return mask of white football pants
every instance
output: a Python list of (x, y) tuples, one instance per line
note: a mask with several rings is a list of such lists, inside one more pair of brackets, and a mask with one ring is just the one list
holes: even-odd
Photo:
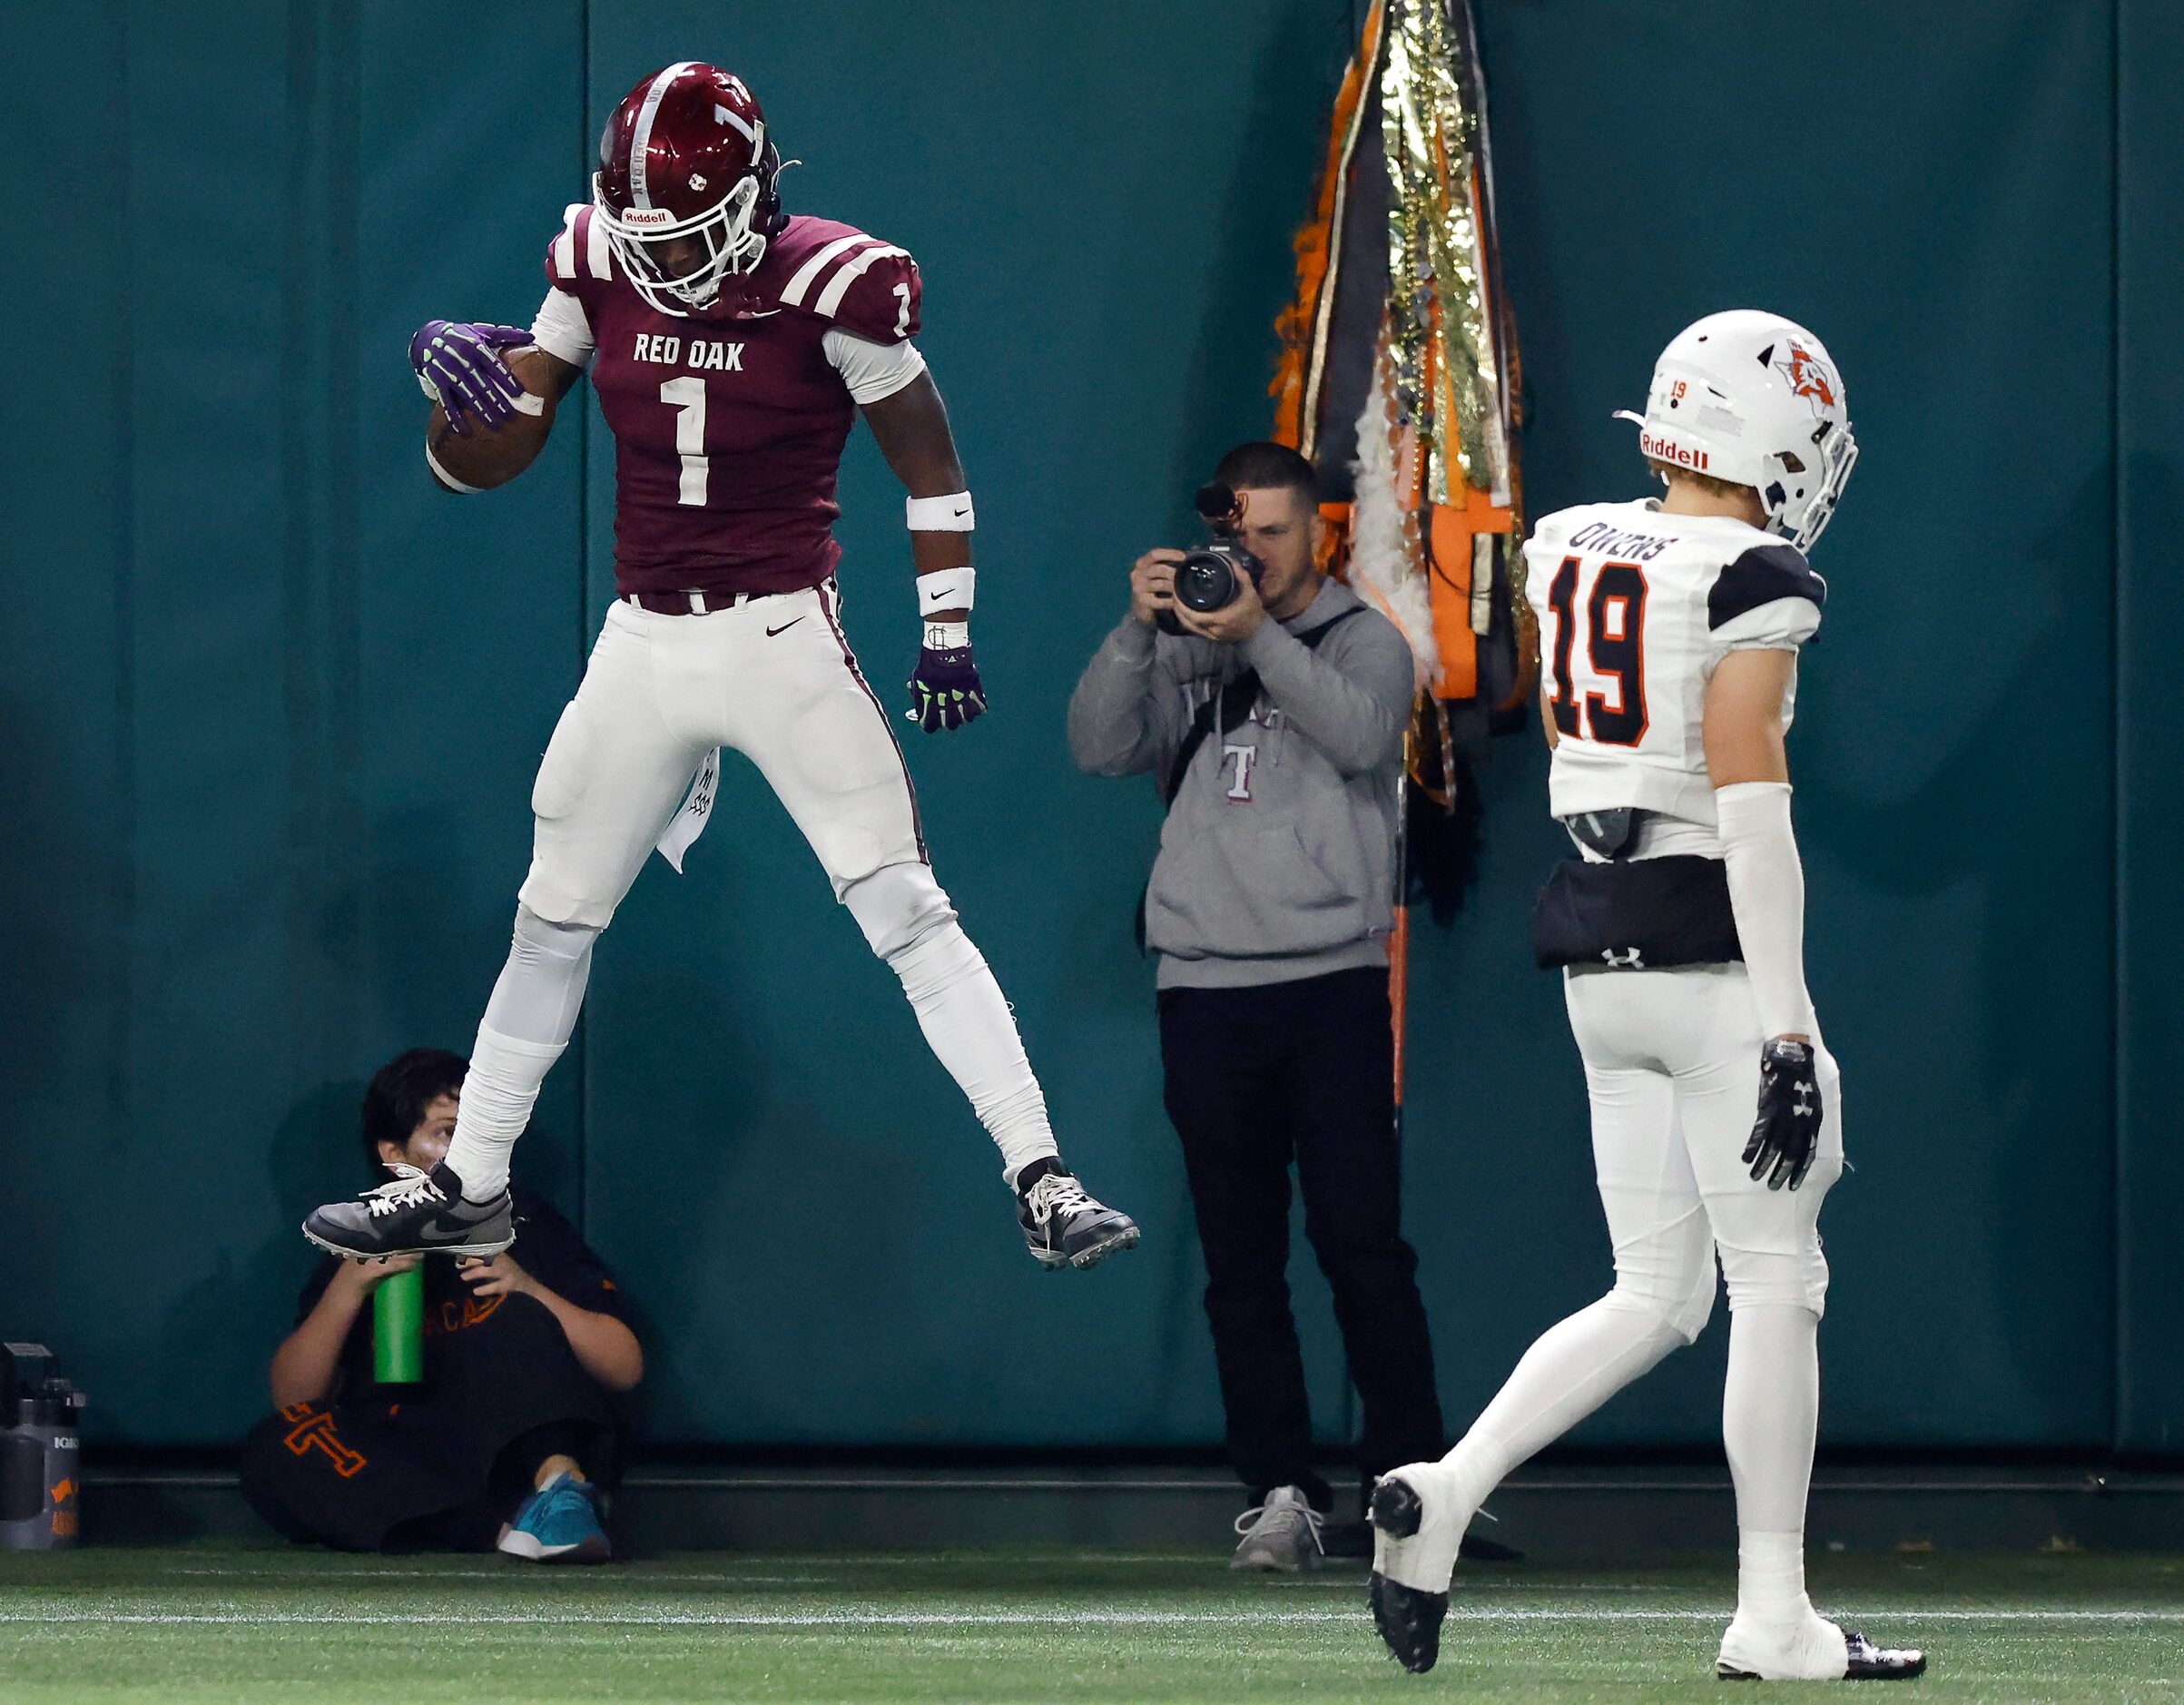
[(1717, 1259), (1729, 1292), (1733, 1333), (1723, 1418), (1745, 1542), (1739, 1610), (1776, 1627), (1810, 1615), (1802, 1576), (1802, 1529), (1817, 1417), (1816, 1330), (1828, 1282), (1816, 1217), (1843, 1166), (1839, 1071), (1823, 1045), (1817, 1050), (1824, 1113), (1817, 1158), (1800, 1189), (1772, 1191), (1752, 1178), (1741, 1158), (1756, 1116), (1762, 1030), (1744, 967), (1736, 964), (1657, 971), (1580, 971), (1566, 973), (1566, 1003), (1587, 1071), (1597, 1182), (1614, 1250), (1615, 1286), (1604, 1297), (1543, 1333), (1463, 1439), (1441, 1462), (1401, 1471), (1429, 1493), (1429, 1518), (1414, 1541), (1383, 1548), (1382, 1566), (1407, 1585), (1445, 1591), (1464, 1528), (1500, 1479), (1703, 1329), (1714, 1307)]
[(1007, 1177), (1055, 1148), (1045, 1105), (1005, 1000), (928, 866), (913, 790), (886, 714), (859, 669), (839, 623), (838, 594), (829, 586), (746, 601), (702, 615), (658, 615), (618, 600), (610, 609), (576, 695), (561, 716), (534, 785), (535, 856), (522, 889), (512, 950), (482, 1020), (447, 1163), (480, 1200), (506, 1185), (508, 1150), (527, 1122), (541, 1083), (571, 1035), (590, 968), (591, 950), (682, 803), (706, 753), (720, 745), (751, 758), (798, 825), (874, 951), (899, 973), (925, 1036), (1001, 1149)]
[(1824, 1111), (1819, 1153), (1800, 1188), (1772, 1191), (1752, 1178), (1741, 1158), (1756, 1114), (1762, 1036), (1747, 976), (1740, 963), (1648, 971), (1586, 971), (1566, 973), (1566, 1004), (1587, 1074), (1597, 1181), (1615, 1253), (1616, 1295), (1672, 1329), (1685, 1343), (1696, 1339), (1712, 1311), (1717, 1256), (1733, 1310), (1756, 1304), (1791, 1305), (1822, 1314), (1828, 1278), (1816, 1219), (1843, 1164), (1839, 1072), (1823, 1044), (1816, 1050)]

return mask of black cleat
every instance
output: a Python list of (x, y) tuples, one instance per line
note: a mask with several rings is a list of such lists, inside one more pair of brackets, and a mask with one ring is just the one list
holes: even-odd
[(1880, 1648), (1861, 1633), (1845, 1630), (1845, 1636), (1848, 1651), (1848, 1667), (1845, 1680), (1889, 1680), (1914, 1679), (1923, 1674), (1928, 1663), (1922, 1650), (1895, 1650)]
[[(1918, 1678), (1925, 1672), (1928, 1661), (1923, 1651), (1883, 1649), (1860, 1633), (1845, 1630), (1842, 1631), (1847, 1651), (1847, 1667), (1842, 1680), (1904, 1680)], [(1768, 1678), (1725, 1659), (1717, 1662), (1717, 1679), (1725, 1680), (1761, 1680)]]
[(1422, 1523), (1423, 1505), (1416, 1491), (1403, 1481), (1388, 1476), (1377, 1482), (1368, 1508), (1372, 1525), (1392, 1539), (1402, 1540), (1415, 1536)]
[(489, 1257), (509, 1247), (515, 1239), (511, 1197), (506, 1189), (491, 1200), (477, 1204), (463, 1197), (459, 1180), (443, 1163), (428, 1173), (412, 1167), (395, 1166), (396, 1178), (352, 1201), (324, 1206), (313, 1211), (302, 1225), (303, 1235), (317, 1247), (349, 1259), (370, 1259), (406, 1254), (445, 1254), (458, 1257)]
[(1369, 1594), (1376, 1629), (1392, 1656), (1411, 1673), (1424, 1673), (1433, 1668), (1439, 1654), (1441, 1628), (1450, 1604), (1448, 1592), (1431, 1592), (1406, 1587), (1376, 1572), (1371, 1576)]
[(1050, 1158), (1031, 1162), (1018, 1180), (1018, 1219), (1031, 1254), (1046, 1268), (1088, 1268), (1110, 1254), (1136, 1246), (1140, 1237), (1139, 1227), (1129, 1217), (1090, 1197), (1073, 1176)]

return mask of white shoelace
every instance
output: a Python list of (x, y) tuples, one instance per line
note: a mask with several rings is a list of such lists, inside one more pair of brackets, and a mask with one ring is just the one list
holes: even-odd
[(371, 1217), (378, 1217), (423, 1204), (444, 1203), (448, 1198), (423, 1169), (396, 1162), (391, 1168), (398, 1176), (391, 1181), (361, 1194), (369, 1203), (368, 1212)]
[(1261, 1525), (1271, 1520), (1278, 1523), (1285, 1517), (1300, 1519), (1309, 1532), (1313, 1548), (1323, 1552), (1323, 1523), (1326, 1518), (1309, 1505), (1285, 1503), (1277, 1508), (1264, 1503), (1246, 1510), (1235, 1519), (1234, 1528), (1240, 1537), (1254, 1534)]
[(1057, 1212), (1092, 1207), (1096, 1205), (1072, 1175), (1049, 1171), (1033, 1184), (1026, 1197), (1035, 1221), (1042, 1226), (1048, 1223)]

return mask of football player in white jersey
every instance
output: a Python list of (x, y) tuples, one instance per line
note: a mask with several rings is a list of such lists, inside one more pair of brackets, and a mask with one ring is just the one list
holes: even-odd
[(1827, 589), (1804, 556), (1828, 522), (1856, 457), (1839, 375), (1818, 339), (1778, 315), (1740, 310), (1703, 318), (1671, 341), (1654, 370), (1638, 447), (1668, 488), (1659, 499), (1581, 506), (1545, 517), (1526, 546), (1530, 596), (1540, 621), (1552, 810), (1575, 844), (1542, 894), (1535, 923), (1537, 957), (1564, 971), (1568, 1012), (1587, 1070), (1598, 1184), (1614, 1249), (1615, 1287), (1538, 1338), (1464, 1438), (1442, 1460), (1400, 1467), (1375, 1488), (1372, 1604), (1382, 1638), (1408, 1670), (1432, 1667), (1459, 1543), (1474, 1513), (1503, 1476), (1702, 1330), (1715, 1303), (1717, 1258), (1732, 1311), (1723, 1423), (1740, 1530), (1738, 1604), (1719, 1651), (1718, 1674), (1734, 1679), (1899, 1679), (1923, 1671), (1923, 1653), (1884, 1650), (1818, 1615), (1804, 1587), (1804, 1521), (1818, 1411), (1816, 1335), (1828, 1276), (1815, 1221), (1843, 1164), (1838, 1078), (1805, 989), (1803, 875), (1792, 826), (1784, 735), (1792, 717), (1798, 650), (1817, 630)]

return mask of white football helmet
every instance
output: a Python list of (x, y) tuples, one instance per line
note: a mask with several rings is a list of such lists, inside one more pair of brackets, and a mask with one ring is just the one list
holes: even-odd
[(1839, 373), (1823, 344), (1806, 330), (1780, 316), (1750, 309), (1709, 314), (1677, 335), (1656, 363), (1645, 414), (1618, 410), (1616, 417), (1640, 425), (1640, 451), (1651, 459), (1755, 489), (1766, 511), (1768, 527), (1808, 551), (1829, 522), (1857, 455)]

